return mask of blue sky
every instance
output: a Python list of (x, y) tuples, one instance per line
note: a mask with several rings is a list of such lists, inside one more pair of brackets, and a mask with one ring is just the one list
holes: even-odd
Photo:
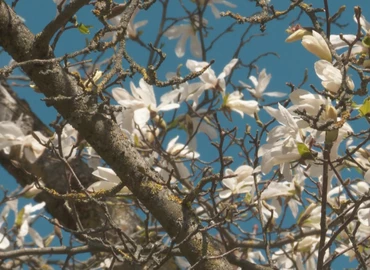
[[(268, 52), (275, 52), (279, 56), (271, 55), (264, 57), (256, 63), (260, 71), (265, 67), (268, 73), (272, 73), (272, 79), (267, 91), (276, 91), (289, 93), (290, 89), (285, 83), (289, 82), (298, 85), (302, 80), (305, 69), (308, 69), (308, 82), (302, 88), (310, 90), (309, 83), (320, 87), (320, 82), (313, 69), (313, 65), (318, 59), (303, 48), (299, 41), (289, 44), (284, 42), (287, 36), (285, 30), (299, 13), (298, 8), (283, 20), (273, 21), (266, 25), (266, 30), (262, 37), (258, 25), (252, 29), (248, 36), (256, 35), (241, 51), (239, 57), (244, 63), (248, 63), (261, 54)], [(36, 0), (32, 1), (19, 1), (15, 11), (26, 20), (26, 24), (35, 34), (41, 31), (46, 24), (55, 17), (56, 13), (55, 3), (51, 0)], [(58, 44), (56, 51), (57, 56), (83, 48), (85, 43), (85, 39), (91, 38), (100, 25), (91, 14), (92, 6), (88, 6), (77, 14), (78, 21), (93, 26), (89, 35), (83, 35), (76, 29), (70, 30), (63, 36)], [(217, 60), (212, 67), (218, 75), (224, 66), (231, 60), (241, 35), (248, 25), (235, 25), (234, 31), (226, 35), (214, 46), (212, 51), (207, 56), (207, 61)], [(341, 24), (348, 24), (347, 28), (341, 29), (333, 25), (331, 34), (348, 33), (354, 33), (357, 27), (353, 19), (353, 6), (358, 5), (362, 6), (363, 14), (370, 19), (370, 1), (338, 1), (329, 1), (330, 10), (332, 15), (341, 5), (347, 5), (347, 9), (340, 20)], [(162, 41), (164, 45), (162, 50), (167, 54), (167, 58), (158, 73), (160, 78), (164, 79), (167, 72), (176, 70), (179, 65), (183, 65), (181, 69), (182, 74), (186, 74), (188, 71), (185, 65), (187, 59), (199, 60), (191, 56), (188, 44), (186, 53), (183, 58), (176, 57), (174, 50), (177, 40), (168, 40), (165, 36)], [(54, 109), (46, 107), (40, 100), (43, 96), (26, 87), (16, 87), (17, 94), (28, 101), (34, 112), (47, 124), (55, 119), (56, 113)], [(141, 37), (145, 43), (153, 42), (158, 27), (160, 12), (160, 5), (156, 3), (150, 11), (140, 11), (135, 21), (148, 20), (149, 24), (139, 29), (144, 32)], [(204, 17), (209, 21), (208, 25), (213, 27), (209, 31), (209, 36), (205, 39), (206, 45), (214, 37), (234, 21), (228, 17), (216, 20), (209, 9)], [(148, 52), (129, 40), (128, 45), (128, 51), (137, 62), (144, 64), (148, 56)], [(242, 15), (252, 15), (256, 10), (254, 4), (244, 0), (229, 0), (237, 5), (238, 9), (230, 9)], [(233, 124), (224, 119), (222, 123), (226, 126), (237, 126), (243, 132), (245, 124), (251, 122), (247, 115), (242, 119), (238, 114), (233, 114)], [(17, 186), (15, 181), (0, 167), (1, 183), (6, 189), (13, 190)], [(248, 69), (237, 69), (233, 76), (233, 82), (236, 83), (241, 80), (249, 84)], [(177, 8), (178, 1), (171, 1), (169, 8), (172, 17), (185, 16), (184, 12)], [(291, 1), (272, 0), (276, 11), (288, 6)], [(3, 52), (0, 56), (0, 66), (8, 65), (10, 58)], [(197, 152), (206, 153), (204, 159), (212, 158), (213, 152), (200, 146)], [(303, 14), (298, 22), (304, 26), (311, 26), (310, 20)], [(335, 261), (338, 268), (347, 267), (347, 259)], [(236, 160), (233, 169), (238, 165), (242, 164), (243, 160), (237, 160), (237, 151), (230, 151)], [(316, 7), (323, 7), (323, 1), (309, 1)], [(190, 9), (196, 6), (190, 1), (184, 0), (185, 5)], [(156, 89), (158, 98), (169, 89)], [(222, 11), (228, 10), (224, 5), (216, 5)], [(136, 84), (140, 76), (135, 76), (133, 80)], [(124, 86), (128, 89), (129, 82), (123, 82)], [(245, 93), (246, 100), (252, 98)], [(354, 81), (358, 83), (358, 79), (353, 77)], [(257, 75), (254, 69), (251, 74)], [(265, 103), (272, 101), (267, 99)], [(228, 88), (229, 93), (233, 90)]]

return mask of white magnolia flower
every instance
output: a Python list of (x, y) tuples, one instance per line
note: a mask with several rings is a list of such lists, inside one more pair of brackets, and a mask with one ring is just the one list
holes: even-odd
[(1, 230), (0, 235), (0, 250), (4, 250), (8, 248), (10, 246), (10, 242), (7, 237), (3, 234), (4, 230), (2, 227), (2, 226), (6, 220), (10, 211), (11, 210), (12, 210), (16, 213), (17, 212), (17, 208), (18, 200), (11, 200), (6, 202), (5, 206), (2, 211), (0, 215), (0, 226)]
[(182, 143), (177, 143), (177, 141), (179, 138), (179, 136), (177, 136), (169, 142), (167, 147), (166, 152), (174, 156), (181, 158), (195, 159), (200, 157), (199, 153), (196, 152), (190, 148), (189, 147), (188, 145), (180, 144)]
[[(330, 41), (332, 44), (334, 48), (338, 50), (346, 47), (357, 39), (357, 36), (352, 34), (348, 34), (346, 35), (342, 35), (342, 39), (340, 35), (331, 35), (330, 37)], [(357, 40), (351, 50), (351, 55), (361, 54), (364, 53), (366, 54), (368, 51), (368, 47), (359, 40)], [(359, 22), (363, 31), (365, 32), (365, 39), (368, 32), (369, 34), (370, 28), (370, 23), (366, 20), (365, 16), (361, 15)], [(366, 59), (363, 64), (364, 67), (369, 67), (370, 65), (370, 60)], [(354, 15), (353, 18), (357, 25), (358, 21), (357, 23), (356, 15)]]
[(282, 173), (290, 171), (290, 162), (298, 160), (302, 157), (301, 156), (298, 151), (297, 142), (303, 143), (301, 138), (302, 132), (297, 123), (297, 119), (293, 117), (288, 110), (279, 104), (278, 110), (270, 107), (263, 107), (267, 112), (278, 121), (281, 125), (275, 127), (268, 133), (267, 144), (262, 145), (259, 150), (258, 154), (262, 159), (261, 169), (264, 174), (266, 174), (276, 165), (280, 165), (280, 170)]
[[(75, 156), (77, 152), (76, 147), (74, 147), (76, 142), (77, 142), (78, 132), (77, 130), (73, 128), (70, 124), (66, 124), (68, 125), (65, 125), (60, 136), (62, 137), (60, 138), (62, 150), (64, 157), (73, 157)], [(57, 146), (59, 149), (59, 140), (55, 134), (55, 137), (53, 141), (53, 144)]]
[(157, 102), (154, 93), (153, 86), (146, 83), (144, 79), (140, 79), (139, 84), (140, 87), (136, 87), (132, 81), (130, 84), (130, 88), (132, 93), (132, 97), (125, 89), (121, 88), (114, 88), (112, 91), (113, 96), (120, 105), (125, 108), (133, 111), (133, 121), (141, 127), (145, 125), (150, 118), (154, 116), (160, 111), (166, 111), (179, 108), (180, 105), (177, 103), (169, 103), (173, 100), (162, 100), (161, 104), (157, 106)]
[(17, 215), (17, 219), (16, 223), (19, 228), (17, 236), (17, 244), (22, 247), (24, 242), (24, 238), (28, 233), (34, 241), (36, 245), (40, 247), (44, 247), (43, 239), (42, 238), (37, 231), (30, 227), (29, 224), (33, 222), (37, 215), (33, 214), (34, 213), (38, 211), (39, 211), (45, 207), (45, 202), (41, 202), (43, 203), (35, 204), (37, 205), (28, 204), (20, 211), (19, 211)]
[[(238, 59), (234, 58), (226, 65), (221, 73), (216, 77), (215, 73), (211, 67), (210, 67), (203, 73), (199, 76), (200, 80), (204, 83), (203, 89), (213, 89), (217, 90), (221, 92), (225, 92), (226, 86), (225, 77), (227, 77), (231, 72), (231, 71), (237, 63)], [(193, 60), (187, 60), (186, 65), (189, 70), (193, 72), (197, 72), (201, 70), (208, 65), (210, 64), (206, 62), (200, 62)]]
[[(169, 28), (164, 34), (166, 36), (171, 40), (174, 39), (179, 39), (175, 49), (176, 56), (180, 58), (184, 56), (185, 52), (185, 46), (188, 39), (190, 39), (190, 49), (193, 56), (200, 58), (202, 55), (202, 51), (200, 42), (196, 32), (199, 27), (199, 20), (198, 16), (192, 16), (190, 24), (185, 24), (175, 25)], [(208, 22), (203, 17), (202, 21), (202, 25), (206, 26)]]
[(103, 190), (110, 190), (121, 182), (121, 180), (111, 168), (107, 168), (98, 166), (97, 169), (92, 174), (100, 180), (94, 183), (87, 188), (87, 190), (91, 192), (95, 192)]
[(207, 5), (211, 7), (212, 12), (217, 19), (220, 18), (220, 12), (215, 5), (216, 4), (222, 4), (231, 8), (237, 8), (235, 7), (237, 6), (232, 3), (225, 0), (192, 0), (196, 3), (200, 3), (198, 4), (203, 5), (207, 3)]
[(250, 101), (242, 100), (243, 94), (238, 91), (234, 91), (234, 92), (230, 94), (226, 94), (224, 98), (223, 107), (228, 110), (232, 110), (240, 114), (243, 119), (244, 115), (245, 114), (246, 114), (252, 117), (253, 117), (255, 112), (259, 111), (258, 105), (258, 101)]
[[(368, 203), (362, 203), (357, 213), (358, 217), (358, 219), (362, 225), (370, 227), (370, 204)], [(363, 183), (363, 185), (364, 188), (360, 191), (363, 191), (360, 193), (366, 193), (369, 191), (370, 177), (370, 170), (369, 170), (365, 173), (364, 180), (367, 182)]]
[(263, 95), (271, 97), (281, 97), (286, 95), (286, 94), (279, 92), (274, 92), (264, 93), (271, 79), (271, 74), (267, 74), (265, 69), (263, 69), (259, 74), (258, 79), (254, 76), (250, 76), (249, 78), (251, 81), (254, 87), (251, 86), (241, 81), (239, 81), (240, 84), (248, 90), (251, 94), (251, 95), (257, 99), (262, 99)]
[[(223, 199), (229, 198), (232, 195), (247, 193), (251, 191), (254, 187), (254, 183), (253, 168), (246, 165), (242, 165), (235, 170), (235, 172), (230, 169), (225, 169), (225, 177), (222, 181), (224, 188), (224, 190), (219, 193), (220, 198)], [(233, 175), (236, 176), (229, 177)]]
[(284, 41), (287, 42), (292, 42), (300, 40), (302, 40), (303, 36), (307, 35), (311, 35), (312, 33), (311, 31), (301, 27), (300, 25), (295, 25), (297, 26), (290, 27), (285, 31), (290, 34), (286, 40)]
[(285, 181), (283, 182), (271, 182), (266, 189), (264, 189), (261, 195), (261, 198), (265, 200), (270, 199), (276, 197), (289, 197), (293, 195), (294, 195), (295, 191), (294, 183), (292, 182)]
[(0, 233), (0, 250), (4, 250), (7, 249), (10, 245), (10, 243), (8, 239), (4, 234)]
[[(138, 35), (137, 29), (141, 27), (146, 25), (149, 22), (146, 20), (139, 21), (135, 23), (134, 22), (135, 18), (137, 14), (139, 11), (139, 9), (137, 8), (132, 15), (128, 25), (127, 26), (126, 36), (131, 39), (133, 40), (137, 39)], [(113, 25), (118, 26), (123, 15), (124, 14), (119, 14), (121, 15), (116, 16), (109, 20), (111, 21)], [(113, 33), (113, 40), (116, 38), (117, 32)], [(106, 38), (112, 34), (108, 35), (105, 35), (104, 38)]]
[[(199, 98), (205, 90), (213, 89), (222, 93), (224, 93), (226, 89), (225, 77), (229, 75), (234, 67), (238, 61), (238, 59), (232, 59), (224, 68), (222, 72), (216, 77), (215, 73), (210, 66), (204, 73), (199, 76), (199, 79), (203, 82), (197, 83), (195, 88), (193, 87), (188, 93), (188, 100), (193, 100), (194, 102), (193, 106), (197, 106)], [(201, 70), (210, 64), (206, 62), (200, 62), (193, 60), (188, 60), (186, 63), (187, 68), (192, 72), (197, 72)]]
[[(190, 172), (182, 160), (183, 159), (196, 159), (200, 157), (199, 153), (195, 151), (188, 146), (177, 142), (180, 136), (177, 136), (169, 142), (167, 146), (166, 152), (171, 155), (171, 161), (167, 160), (161, 160), (160, 165), (162, 167), (157, 169), (157, 170), (165, 181), (171, 180), (172, 183), (175, 182), (176, 178), (185, 179), (191, 176)], [(173, 176), (171, 172), (173, 172)]]
[(306, 49), (320, 58), (328, 61), (331, 62), (332, 58), (332, 56), (329, 48), (323, 37), (317, 32), (313, 30), (311, 35), (304, 35), (302, 39), (302, 44)]
[(261, 251), (257, 250), (258, 251), (250, 251), (252, 250), (248, 251), (247, 256), (247, 260), (255, 264), (256, 264), (260, 262), (265, 262), (266, 260), (264, 256)]
[(6, 236), (4, 235), (5, 231), (3, 227), (2, 229), (2, 226), (7, 220), (10, 210), (12, 210), (15, 214), (15, 216), (17, 216), (18, 210), (18, 199), (14, 199), (16, 200), (10, 200), (6, 202), (4, 207), (0, 215), (0, 240), (0, 250), (4, 250), (8, 248), (10, 246), (10, 242)]
[[(3, 149), (8, 154), (10, 149), (7, 147), (17, 145), (21, 144), (25, 137), (20, 127), (13, 122), (9, 121), (1, 121), (0, 124), (0, 149)], [(4, 149), (5, 148), (8, 148), (8, 149)]]
[[(342, 84), (342, 77), (343, 79), (341, 72), (338, 68), (334, 67), (333, 64), (325, 60), (320, 60), (315, 63), (315, 71), (317, 75), (322, 81), (322, 86), (329, 91), (333, 93), (337, 93), (340, 88)], [(352, 80), (347, 75), (347, 85), (350, 90), (354, 90), (354, 84)]]
[(48, 139), (36, 130), (32, 136), (31, 134), (26, 136), (23, 133), (21, 129), (16, 123), (9, 121), (0, 121), (0, 150), (4, 150), (5, 153), (8, 154), (10, 153), (10, 147), (16, 145), (21, 145), (20, 155), (21, 154), (20, 158), (25, 157), (30, 163), (34, 163), (43, 153), (46, 148), (37, 141), (34, 136), (37, 136), (41, 141), (45, 141)]
[(100, 263), (100, 267), (104, 269), (111, 269), (113, 258), (113, 257), (111, 258), (107, 258), (102, 262)]
[[(369, 163), (370, 157), (370, 144), (365, 147), (366, 148), (361, 148), (356, 151), (353, 156), (353, 157), (357, 163), (361, 165), (362, 168), (366, 168), (368, 171), (370, 168), (370, 161)], [(357, 147), (355, 146), (350, 146), (348, 150), (351, 152)], [(353, 166), (357, 167), (358, 166), (357, 164), (353, 164)]]
[(87, 163), (89, 167), (94, 169), (96, 170), (98, 166), (99, 166), (101, 162), (101, 158), (94, 149), (90, 146), (84, 148), (83, 156), (87, 159)]
[(327, 99), (325, 98), (321, 95), (317, 94), (313, 94), (310, 92), (306, 90), (300, 89), (295, 89), (289, 96), (289, 97), (293, 104), (293, 106), (289, 108), (289, 111), (294, 111), (298, 109), (302, 111), (305, 110), (308, 114), (313, 116), (316, 115), (321, 106), (327, 104)]

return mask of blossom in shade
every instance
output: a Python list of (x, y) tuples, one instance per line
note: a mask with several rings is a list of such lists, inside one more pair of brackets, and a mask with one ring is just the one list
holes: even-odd
[[(95, 177), (99, 179), (100, 180), (96, 182), (91, 185), (87, 188), (87, 191), (92, 192), (96, 192), (104, 190), (109, 190), (113, 188), (118, 185), (121, 181), (120, 179), (112, 169), (98, 166), (96, 170), (92, 173)], [(131, 193), (127, 187), (123, 187), (119, 193), (127, 195), (131, 194)]]
[(10, 153), (10, 146), (21, 145), (20, 154), (20, 158), (25, 157), (30, 163), (34, 163), (43, 153), (46, 148), (35, 139), (36, 136), (40, 141), (47, 141), (47, 138), (37, 131), (32, 134), (25, 136), (22, 131), (20, 127), (16, 123), (9, 121), (0, 121), (0, 150), (4, 150), (5, 153), (8, 154)]

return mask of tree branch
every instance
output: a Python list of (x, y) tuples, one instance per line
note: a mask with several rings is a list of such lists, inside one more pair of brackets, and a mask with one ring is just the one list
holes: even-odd
[[(68, 120), (94, 148), (97, 152), (111, 167), (125, 184), (162, 225), (167, 232), (177, 243), (182, 242), (180, 246), (181, 251), (191, 264), (199, 263), (197, 269), (228, 269), (232, 267), (224, 257), (219, 256), (222, 252), (210, 235), (205, 232), (199, 233), (200, 223), (190, 207), (181, 205), (181, 199), (171, 192), (156, 172), (150, 168), (116, 124), (100, 110), (95, 97), (85, 93), (79, 88), (75, 79), (66, 73), (59, 64), (47, 63), (43, 65), (31, 65), (23, 68), (24, 70), (41, 91), (49, 98), (61, 97), (53, 105), (64, 118)], [(49, 59), (54, 56), (50, 48), (47, 52), (40, 51), (35, 45), (35, 37), (4, 1), (0, 0), (0, 45), (18, 62), (36, 59)], [(139, 0), (132, 0), (125, 12), (132, 12), (139, 4)], [(217, 259), (208, 260), (209, 257), (217, 257)], [(190, 239), (183, 242), (187, 237)]]

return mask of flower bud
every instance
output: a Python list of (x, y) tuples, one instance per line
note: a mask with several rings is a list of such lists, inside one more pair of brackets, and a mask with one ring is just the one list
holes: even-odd
[(285, 41), (286, 42), (292, 42), (300, 40), (306, 35), (311, 35), (311, 31), (307, 30), (303, 28), (301, 28), (291, 33)]
[[(331, 144), (337, 140), (339, 131), (338, 129), (334, 129), (332, 130), (326, 131), (325, 142), (327, 144)], [(334, 120), (334, 123), (338, 122), (337, 121), (337, 114), (336, 109), (332, 106), (328, 106), (326, 110), (327, 119), (330, 120)]]
[(322, 36), (317, 32), (313, 30), (311, 35), (307, 35), (303, 36), (302, 41), (302, 45), (310, 52), (314, 54), (320, 58), (321, 59), (327, 60), (329, 62), (333, 61), (332, 60), (332, 56), (329, 48), (326, 42)]

